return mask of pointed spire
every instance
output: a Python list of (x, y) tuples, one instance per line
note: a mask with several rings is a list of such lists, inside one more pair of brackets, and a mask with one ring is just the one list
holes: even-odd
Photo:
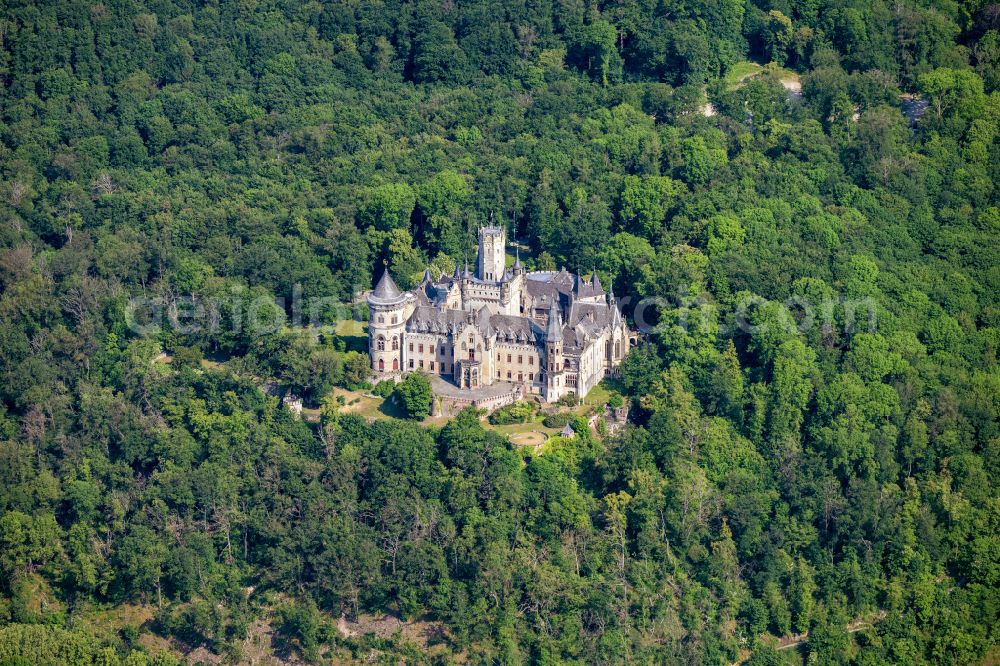
[(513, 267), (516, 271), (517, 270), (521, 269), (522, 267), (519, 256), (519, 246), (515, 246), (516, 252), (516, 259)]
[(423, 281), (424, 283), (428, 283), (432, 282), (431, 272), (429, 267), (427, 267), (424, 272)]
[(546, 332), (546, 338), (548, 342), (562, 341), (562, 327), (561, 314), (555, 300), (553, 300), (549, 313)]
[(453, 277), (457, 280), (460, 276), (460, 265), (458, 261), (456, 261), (454, 271)]
[(477, 313), (477, 324), (484, 337), (489, 338), (494, 334), (494, 329), (490, 320), (491, 318), (491, 313), (488, 306), (483, 305)]
[(592, 274), (591, 279), (591, 285), (595, 293), (600, 293), (602, 287), (595, 267)]
[(613, 282), (609, 284), (608, 295), (608, 304), (612, 311), (612, 325), (616, 326), (620, 325), (622, 318), (622, 314), (618, 307), (613, 289)]
[(388, 267), (386, 266), (378, 283), (369, 296), (369, 300), (378, 304), (389, 304), (394, 303), (402, 299), (404, 295), (395, 283), (390, 274)]

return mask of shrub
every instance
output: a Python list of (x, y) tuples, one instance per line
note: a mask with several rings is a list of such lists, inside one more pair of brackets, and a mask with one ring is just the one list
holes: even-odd
[(177, 346), (173, 352), (173, 360), (172, 365), (177, 369), (185, 367), (197, 369), (201, 367), (201, 363), (203, 359), (203, 354), (200, 348), (194, 347)]
[(396, 381), (388, 379), (377, 382), (372, 392), (375, 395), (384, 398), (388, 398), (393, 392), (396, 386)]
[(562, 412), (548, 415), (543, 419), (543, 423), (546, 427), (553, 428), (562, 428), (566, 425), (575, 422), (576, 416), (570, 412)]
[(315, 603), (309, 596), (302, 601), (289, 604), (279, 608), (278, 614), (281, 621), (278, 627), (278, 634), (288, 642), (297, 643), (303, 659), (310, 664), (318, 661), (320, 644), (327, 639), (328, 629)]
[(396, 385), (392, 394), (393, 399), (410, 419), (421, 419), (429, 415), (432, 406), (433, 396), (430, 380), (424, 375), (419, 373), (409, 373), (402, 383)]
[(493, 412), (489, 417), (489, 423), (496, 425), (503, 425), (515, 423), (524, 423), (531, 419), (534, 413), (534, 406), (528, 402), (517, 402), (512, 404), (505, 406)]
[(563, 406), (568, 406), (572, 407), (578, 405), (578, 395), (574, 392), (570, 392), (560, 398), (556, 403)]

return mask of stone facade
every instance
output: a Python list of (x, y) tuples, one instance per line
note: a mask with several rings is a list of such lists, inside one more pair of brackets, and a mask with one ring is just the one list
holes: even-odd
[(583, 396), (603, 378), (615, 374), (629, 347), (629, 333), (613, 294), (605, 291), (595, 271), (589, 279), (566, 271), (526, 272), (518, 259), (510, 269), (505, 266), (505, 234), (500, 227), (484, 227), (479, 230), (479, 253), (475, 274), (456, 265), (453, 275), (434, 278), (427, 270), (419, 286), (407, 293), (398, 289), (387, 268), (370, 296), (369, 345), (372, 371), (378, 379), (420, 370), (470, 391), (500, 383), (511, 383), (552, 403), (570, 392)]

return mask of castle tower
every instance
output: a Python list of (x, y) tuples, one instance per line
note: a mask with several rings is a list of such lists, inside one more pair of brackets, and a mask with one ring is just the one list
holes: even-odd
[(550, 403), (558, 400), (563, 394), (565, 390), (563, 372), (563, 363), (562, 346), (563, 342), (561, 314), (557, 303), (553, 301), (549, 314), (546, 331), (546, 365), (545, 369), (546, 383), (546, 398)]
[(629, 350), (629, 343), (628, 330), (614, 294), (613, 283), (608, 285), (607, 304), (612, 310), (612, 319), (611, 323), (612, 331), (608, 347), (608, 360), (609, 368), (616, 368), (620, 363)]
[(490, 282), (496, 282), (500, 280), (505, 270), (505, 234), (502, 228), (498, 226), (488, 226), (480, 228), (478, 233), (479, 249), (477, 276), (482, 280)]
[(386, 267), (378, 283), (367, 298), (370, 312), (369, 327), (369, 346), (372, 370), (378, 373), (394, 374), (403, 371), (403, 355), (405, 323), (412, 310), (412, 296), (399, 290)]

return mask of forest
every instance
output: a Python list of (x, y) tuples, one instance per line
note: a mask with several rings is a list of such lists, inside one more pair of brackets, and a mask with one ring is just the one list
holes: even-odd
[[(665, 664), (996, 664), (1000, 646), (1000, 5), (970, 0), (5, 0), (0, 27), (0, 665), (176, 666), (182, 663)], [(538, 456), (517, 446), (469, 409), (444, 424), (422, 424), (424, 389), (416, 379), (400, 388), (409, 418), (365, 419), (329, 399), (334, 389), (370, 390), (365, 351), (355, 343), (367, 312), (354, 304), (387, 264), (404, 289), (474, 253), (476, 227), (491, 219), (505, 226), (528, 270), (596, 271), (643, 334), (610, 387), (630, 405), (629, 426), (605, 437), (577, 422), (577, 437)], [(318, 417), (302, 420), (267, 389), (271, 383), (293, 390)], [(364, 634), (340, 630), (384, 615), (412, 632)], [(274, 326), (245, 326), (251, 308)], [(302, 316), (301, 300), (331, 304)]]

